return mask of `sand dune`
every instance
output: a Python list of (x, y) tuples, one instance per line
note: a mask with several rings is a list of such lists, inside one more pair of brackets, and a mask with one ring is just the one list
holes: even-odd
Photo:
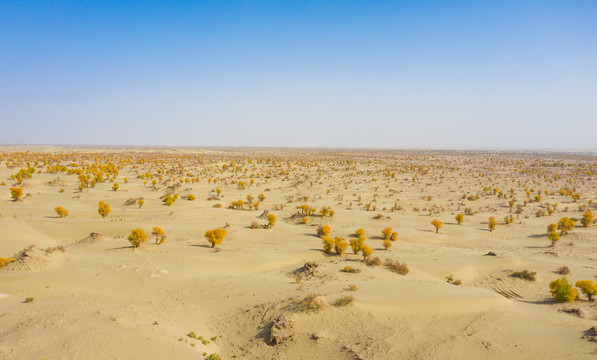
[[(593, 209), (597, 191), (592, 175), (573, 171), (580, 163), (595, 165), (595, 159), (563, 155), (547, 155), (539, 161), (546, 163), (566, 162), (570, 168), (538, 167), (536, 157), (517, 154), (490, 155), (362, 153), (308, 153), (192, 150), (155, 152), (141, 149), (105, 151), (31, 148), (39, 163), (36, 173), (25, 182), (23, 200), (11, 201), (9, 187), (20, 185), (10, 177), (26, 166), (21, 154), (10, 156), (5, 148), (0, 176), (6, 185), (0, 187), (0, 256), (17, 260), (0, 269), (0, 357), (8, 359), (163, 359), (196, 359), (213, 352), (225, 359), (398, 359), (510, 358), (521, 359), (567, 358), (586, 359), (596, 356), (590, 328), (597, 325), (597, 307), (583, 296), (574, 303), (555, 303), (549, 295), (549, 282), (561, 277), (558, 267), (569, 266), (569, 280), (596, 279), (597, 227), (577, 227), (553, 246), (544, 234), (546, 226), (567, 215), (578, 220), (586, 208)], [(117, 176), (79, 192), (77, 175), (47, 173), (42, 156), (61, 150), (65, 155), (64, 163), (115, 163), (120, 166)], [(316, 232), (318, 225), (330, 224), (332, 236), (353, 240), (356, 228), (365, 228), (368, 243), (381, 265), (368, 265), (349, 248), (345, 255), (325, 254)], [(139, 227), (150, 233), (153, 227), (162, 226), (167, 236), (164, 244), (156, 245), (154, 236), (135, 250), (127, 240), (131, 230)], [(527, 203), (518, 215), (508, 204), (509, 197), (500, 197), (483, 187), (499, 188), (520, 203), (529, 199), (524, 189), (547, 190), (540, 202)], [(310, 216), (306, 225), (297, 214), (302, 203), (318, 209), (328, 206), (335, 210), (334, 217)], [(248, 196), (266, 195), (258, 209), (228, 210), (230, 203)], [(291, 337), (278, 345), (268, 343), (273, 323), (289, 324)], [(228, 234), (214, 250), (204, 237), (205, 231), (223, 226)], [(400, 234), (390, 250), (385, 250), (380, 230), (390, 226)], [(311, 293), (326, 306), (320, 311), (304, 311), (300, 304)], [(406, 263), (410, 271), (403, 277), (384, 266), (386, 258)], [(578, 202), (557, 193), (572, 180), (582, 198)], [(538, 280), (531, 282), (511, 277), (512, 271), (535, 270)], [(251, 223), (268, 224), (262, 210), (278, 216), (274, 227), (251, 229)], [(109, 202), (113, 211), (104, 219), (97, 212), (99, 200)], [(474, 213), (458, 226), (453, 217), (469, 206)], [(180, 195), (172, 206), (166, 206), (160, 197), (169, 193)], [(334, 305), (340, 297), (352, 295), (355, 302), (345, 307)], [(69, 216), (60, 219), (52, 209), (59, 205), (69, 210)], [(498, 219), (498, 228), (490, 233), (487, 223), (489, 215)], [(445, 223), (437, 234), (430, 222), (436, 217)], [(553, 215), (534, 215), (558, 202)], [(463, 283), (459, 287), (445, 281), (449, 275)], [(464, 193), (480, 196), (474, 201), (462, 199)], [(512, 213), (514, 221), (508, 226), (502, 220)], [(157, 185), (139, 175), (151, 173)], [(130, 200), (140, 198), (146, 200), (142, 207)], [(8, 158), (23, 164), (7, 167)], [(193, 201), (182, 199), (191, 193), (197, 198)], [(300, 269), (308, 262), (318, 266)], [(113, 192), (113, 180), (121, 186)], [(239, 180), (248, 184), (240, 190)], [(356, 272), (343, 271), (347, 265)]]

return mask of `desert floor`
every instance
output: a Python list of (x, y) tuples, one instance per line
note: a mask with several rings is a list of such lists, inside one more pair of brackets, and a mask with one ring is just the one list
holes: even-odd
[[(597, 306), (583, 294), (572, 303), (555, 303), (549, 292), (549, 283), (562, 277), (557, 269), (567, 265), (569, 282), (597, 279), (597, 225), (583, 227), (579, 221), (587, 208), (597, 213), (597, 157), (593, 154), (421, 152), (229, 149), (114, 149), (43, 147), (0, 147), (0, 257), (16, 259), (0, 269), (0, 359), (202, 359), (213, 353), (224, 359), (582, 359), (597, 358), (596, 326)], [(323, 253), (318, 225), (330, 225), (331, 236), (353, 241), (355, 230), (361, 228), (381, 265), (368, 264), (349, 247), (345, 255)], [(545, 229), (563, 217), (574, 219), (577, 226), (552, 246)], [(204, 237), (205, 231), (220, 227), (228, 231), (222, 243), (213, 249)], [(126, 238), (137, 227), (150, 234), (149, 240), (135, 250)], [(384, 249), (381, 230), (390, 226), (399, 234), (389, 250)], [(384, 265), (386, 258), (408, 264), (408, 275), (397, 274)], [(260, 206), (229, 209), (231, 202), (241, 199), (247, 203), (249, 193)], [(157, 246), (151, 232), (154, 226), (162, 227), (167, 237), (164, 243)], [(536, 273), (536, 281), (513, 278), (511, 273), (527, 269)], [(303, 223), (298, 206), (305, 204), (318, 210)], [(98, 181), (80, 191), (78, 171)], [(98, 214), (98, 201), (110, 203), (112, 212), (105, 219)], [(12, 202), (10, 187), (23, 187), (23, 198)], [(320, 309), (306, 310), (304, 299), (311, 294)], [(350, 294), (354, 303), (338, 307), (335, 300)], [(274, 227), (264, 227), (268, 222), (264, 210), (278, 217)], [(31, 178), (14, 178), (21, 169), (32, 169)], [(70, 214), (60, 219), (53, 208), (63, 206)], [(164, 205), (163, 196), (179, 195), (171, 206)], [(499, 223), (494, 231), (487, 230), (490, 215)], [(319, 209), (333, 208), (334, 216), (320, 216)], [(444, 222), (437, 234), (431, 222), (434, 218)], [(463, 224), (457, 225), (455, 216), (466, 211)], [(449, 275), (463, 283), (458, 286), (445, 281)], [(512, 214), (513, 222), (505, 225), (504, 219)], [(271, 343), (272, 332), (281, 343)]]

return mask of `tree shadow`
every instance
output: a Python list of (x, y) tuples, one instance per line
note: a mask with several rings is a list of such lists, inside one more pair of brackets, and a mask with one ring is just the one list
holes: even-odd
[(211, 249), (211, 246), (206, 244), (190, 244), (186, 246), (192, 247), (196, 247), (209, 248)]
[(126, 249), (130, 249), (134, 250), (134, 248), (131, 244), (131, 246), (124, 246), (120, 247), (108, 248), (105, 250), (117, 250)]
[(547, 237), (547, 234), (532, 234), (527, 237), (531, 238), (542, 238)]

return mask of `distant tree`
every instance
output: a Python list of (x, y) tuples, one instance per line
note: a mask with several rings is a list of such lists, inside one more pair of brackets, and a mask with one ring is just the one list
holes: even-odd
[(334, 248), (337, 254), (340, 255), (344, 255), (349, 244), (341, 237), (336, 237), (335, 240)]
[(552, 242), (552, 246), (555, 246), (556, 242), (560, 240), (560, 235), (555, 231), (551, 231), (553, 232), (548, 233), (548, 237), (551, 242)]
[(331, 229), (329, 225), (322, 226), (320, 225), (317, 230), (317, 235), (320, 237), (327, 236), (331, 233)]
[(549, 286), (551, 290), (550, 291), (556, 302), (571, 302), (578, 298), (578, 291), (572, 287), (572, 286), (564, 276), (562, 278), (552, 281)]
[(389, 239), (391, 237), (392, 231), (393, 230), (392, 227), (387, 227), (382, 230), (383, 239)]
[(58, 217), (62, 218), (68, 216), (69, 212), (64, 208), (60, 206), (58, 206), (54, 209)]
[(22, 196), (23, 194), (23, 188), (20, 188), (12, 187), (8, 190), (10, 190), (11, 196), (14, 202), (18, 201)]
[(103, 201), (100, 201), (98, 207), (98, 213), (104, 218), (108, 216), (111, 211), (111, 206), (107, 203)]
[(594, 218), (594, 216), (592, 212), (588, 209), (583, 213), (583, 217), (581, 220), (582, 225), (585, 227), (590, 227), (593, 222)]
[(275, 226), (277, 219), (276, 215), (274, 214), (268, 214), (268, 227), (270, 228)]
[(213, 248), (217, 245), (221, 244), (223, 242), (224, 238), (226, 235), (226, 230), (222, 228), (217, 228), (215, 229), (206, 231), (206, 232), (204, 236), (211, 244), (212, 249)]
[(587, 297), (589, 302), (590, 301), (594, 301), (593, 296), (597, 295), (597, 284), (590, 280), (580, 280), (576, 282), (575, 286), (580, 289)]
[(350, 240), (350, 246), (353, 251), (354, 254), (357, 254), (361, 249), (365, 240), (365, 238), (363, 237), (359, 237), (359, 238)]
[(491, 217), (489, 217), (488, 223), (488, 227), (490, 231), (491, 232), (492, 232), (496, 229), (497, 225), (497, 222), (493, 216)]
[(440, 221), (436, 219), (435, 219), (431, 221), (431, 224), (435, 227), (436, 231), (436, 233), (438, 233), (440, 228), (443, 226), (443, 222)]
[(119, 185), (118, 183), (114, 183), (112, 187), (113, 191), (115, 191), (115, 192), (119, 189)]
[(361, 250), (363, 256), (364, 262), (374, 251), (367, 245), (362, 245)]
[(383, 245), (386, 250), (387, 250), (393, 246), (391, 245), (393, 245), (391, 241), (387, 239), (384, 239), (383, 241)]
[(157, 245), (163, 244), (165, 242), (166, 236), (166, 235), (162, 228), (157, 226), (152, 229), (152, 235), (155, 236), (155, 241)]
[(557, 225), (557, 229), (560, 230), (560, 235), (564, 235), (569, 233), (568, 232), (573, 230), (575, 223), (574, 221), (567, 217), (562, 217), (559, 221)]
[(463, 223), (464, 219), (464, 214), (460, 213), (456, 215), (455, 220), (456, 220), (458, 225), (461, 225)]
[(149, 236), (143, 229), (139, 228), (132, 230), (131, 233), (128, 238), (129, 241), (132, 245), (135, 248), (139, 247), (141, 243), (146, 242), (149, 237)]
[(144, 205), (145, 201), (144, 199), (139, 199), (141, 200), (138, 200), (139, 209)]
[(327, 253), (331, 253), (335, 243), (334, 239), (326, 235), (322, 237), (323, 250)]

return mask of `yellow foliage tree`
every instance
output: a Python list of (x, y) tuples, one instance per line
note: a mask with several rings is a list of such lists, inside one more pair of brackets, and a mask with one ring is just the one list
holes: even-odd
[(443, 226), (443, 222), (440, 221), (436, 219), (435, 219), (431, 221), (431, 224), (435, 227), (436, 231), (436, 233), (438, 233), (440, 228)]
[(463, 223), (464, 219), (464, 214), (460, 213), (456, 215), (455, 220), (456, 220), (458, 225), (461, 225)]
[(361, 228), (360, 228), (356, 230), (355, 233), (357, 236), (358, 237), (364, 237), (365, 235), (365, 230)]
[(392, 227), (386, 227), (388, 228), (384, 228), (381, 232), (383, 236), (383, 239), (389, 239), (391, 237), (392, 231), (393, 230)]
[(562, 217), (557, 224), (557, 229), (560, 230), (560, 234), (563, 235), (567, 234), (568, 232), (573, 230), (575, 223), (574, 221), (567, 217)]
[(592, 212), (591, 211), (587, 209), (583, 214), (583, 218), (581, 220), (582, 225), (585, 227), (590, 227), (593, 222), (594, 218), (594, 216)]
[(347, 249), (349, 244), (341, 237), (336, 237), (335, 240), (334, 248), (336, 252), (338, 255), (342, 255), (346, 253), (346, 249)]
[(323, 251), (327, 253), (331, 253), (335, 243), (334, 239), (328, 236), (324, 236), (322, 237)]
[(383, 241), (383, 245), (386, 250), (387, 250), (393, 246), (391, 245), (393, 245), (391, 241), (387, 239), (384, 239)]
[(215, 229), (206, 231), (206, 232), (204, 236), (211, 244), (212, 249), (213, 248), (217, 245), (221, 244), (223, 240), (226, 235), (226, 230), (222, 228), (217, 228)]
[(329, 225), (322, 226), (320, 225), (317, 230), (317, 232), (318, 236), (322, 237), (327, 236), (331, 233), (331, 229)]
[(277, 219), (276, 215), (274, 214), (268, 214), (268, 227), (270, 228), (275, 226)]
[(146, 242), (149, 237), (149, 236), (143, 229), (139, 228), (132, 230), (130, 235), (128, 237), (129, 242), (131, 243), (134, 248), (135, 248), (139, 247), (141, 243)]
[(361, 250), (363, 256), (363, 260), (366, 260), (374, 251), (367, 245), (362, 245)]
[(356, 239), (351, 239), (350, 242), (350, 246), (353, 251), (354, 254), (357, 254), (361, 249), (363, 245), (365, 240), (364, 236), (360, 236)]
[(491, 232), (492, 232), (496, 229), (497, 225), (497, 222), (493, 216), (491, 217), (489, 217), (488, 223), (488, 227), (490, 231)]
[(155, 236), (155, 241), (157, 245), (163, 244), (164, 243), (166, 238), (166, 234), (165, 233), (161, 227), (160, 227), (157, 226), (152, 229), (152, 235)]
[(12, 187), (8, 190), (10, 190), (11, 196), (13, 200), (13, 201), (17, 201), (22, 197), (23, 193), (23, 188), (20, 188)]
[(62, 218), (68, 216), (69, 212), (64, 208), (60, 206), (58, 206), (54, 209), (58, 217)]
[(103, 201), (100, 201), (98, 205), (98, 213), (103, 217), (107, 217), (111, 211), (111, 206), (107, 203)]
[(597, 295), (597, 284), (590, 280), (580, 280), (575, 283), (575, 286), (581, 290), (587, 297), (589, 301), (594, 301), (593, 296)]

